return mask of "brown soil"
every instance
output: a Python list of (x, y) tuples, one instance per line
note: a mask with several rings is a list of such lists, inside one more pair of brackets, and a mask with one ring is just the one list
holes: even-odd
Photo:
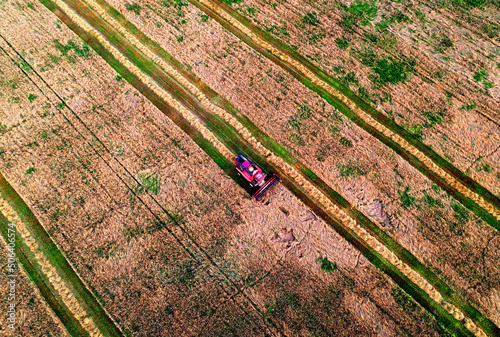
[[(60, 106), (53, 93), (28, 69), (27, 74), (41, 87), (40, 92), (4, 53), (0, 58), (6, 82), (12, 79), (17, 85), (2, 87), (0, 120), (4, 127), (0, 139), (2, 158), (0, 170), (23, 198), (81, 276), (90, 286), (119, 325), (134, 335), (217, 335), (226, 334), (261, 335), (282, 332), (293, 335), (326, 334), (342, 329), (345, 333), (367, 335), (437, 335), (438, 328), (433, 318), (398, 290), (390, 280), (377, 270), (351, 246), (280, 185), (272, 191), (265, 204), (256, 204), (231, 180), (186, 135), (123, 80), (98, 56), (77, 57), (72, 50), (63, 56), (54, 46), (53, 38), (65, 46), (70, 39), (81, 46), (81, 42), (47, 10), (36, 2), (34, 11), (23, 4), (3, 4), (9, 11), (1, 12), (0, 34), (27, 58), (52, 89), (66, 100), (66, 107)], [(326, 257), (339, 268), (328, 273), (320, 269), (319, 259)], [(151, 182), (149, 194), (142, 190), (134, 179)], [(145, 177), (155, 177), (160, 184), (156, 196), (154, 179)], [(37, 96), (31, 103), (26, 97), (31, 93)]]

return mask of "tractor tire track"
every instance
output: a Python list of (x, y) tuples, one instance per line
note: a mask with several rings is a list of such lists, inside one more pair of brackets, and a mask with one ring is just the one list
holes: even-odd
[[(437, 303), (441, 303), (446, 310), (458, 320), (463, 320), (463, 324), (473, 331), (478, 335), (484, 335), (474, 324), (469, 318), (464, 318), (464, 315), (453, 305), (444, 301), (439, 292), (416, 272), (402, 262), (380, 242), (368, 233), (353, 219), (333, 203), (319, 190), (292, 167), (281, 159), (275, 156), (250, 135), (249, 142), (252, 148), (255, 146), (260, 150), (259, 157), (267, 157), (267, 161), (285, 174), (284, 179), (286, 185), (302, 198), (309, 199), (311, 195), (314, 197), (309, 204), (319, 201), (320, 205), (315, 207), (332, 222), (331, 215), (326, 215), (325, 211), (331, 214), (342, 222), (344, 233), (347, 229), (355, 233), (350, 239), (358, 239), (360, 237), (369, 243), (369, 246), (356, 240), (355, 246), (358, 247), (366, 246), (365, 254), (373, 254), (374, 250), (382, 255), (375, 258), (382, 260), (388, 259), (392, 264), (400, 267), (399, 272), (403, 271), (404, 277), (419, 285), (421, 289), (426, 290), (428, 296)], [(163, 70), (153, 71), (154, 67), (147, 68), (149, 75), (156, 79), (155, 85), (162, 80), (159, 75)], [(124, 52), (129, 53), (133, 50), (141, 47), (127, 45), (127, 41), (121, 41), (125, 46)], [(248, 135), (248, 131), (242, 126), (235, 125), (244, 133)], [(75, 10), (83, 13), (82, 6), (78, 6)], [(199, 108), (196, 107), (197, 103), (193, 103), (193, 110), (197, 111)], [(99, 22), (99, 27), (104, 27), (103, 23)], [(204, 102), (210, 102), (205, 96)], [(135, 55), (127, 55), (133, 59)], [(227, 112), (222, 111), (230, 117), (232, 117)], [(104, 33), (105, 29), (101, 29), (101, 33)], [(175, 78), (178, 82), (182, 79)], [(108, 29), (115, 30), (109, 26)], [(231, 119), (227, 122), (231, 124)], [(426, 301), (421, 299), (421, 303)]]
[(367, 104), (337, 82), (331, 77), (301, 56), (275, 40), (254, 25), (231, 8), (217, 0), (188, 0), (194, 5), (214, 19), (240, 39), (261, 54), (268, 58), (328, 101), (361, 127), (391, 148), (421, 172), (460, 201), (460, 202), (493, 227), (500, 231), (500, 199), (456, 168), (401, 127)]

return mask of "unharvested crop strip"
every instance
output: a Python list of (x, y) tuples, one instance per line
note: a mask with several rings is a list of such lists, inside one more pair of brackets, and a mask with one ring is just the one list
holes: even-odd
[[(235, 129), (245, 131), (240, 133), (254, 148), (261, 149), (262, 146), (257, 139), (251, 139), (254, 137), (265, 140), (268, 147), (271, 146), (276, 152), (276, 146), (270, 143), (265, 134), (252, 124), (249, 128), (248, 123), (238, 121), (224, 110), (211, 102), (204, 92), (192, 83), (201, 84), (190, 76), (188, 81), (186, 78), (186, 71), (181, 70), (182, 75), (170, 65), (158, 56), (160, 55), (176, 65), (175, 60), (151, 42), (147, 38), (102, 0), (97, 0), (114, 18), (112, 18), (105, 12), (94, 5), (92, 5), (98, 13), (126, 38), (140, 44), (140, 46), (134, 46), (146, 54), (151, 59), (162, 66), (163, 70), (167, 70), (174, 79), (185, 87), (191, 88), (191, 92), (181, 87), (176, 87), (172, 90), (177, 94), (178, 99), (194, 96), (203, 103), (204, 107), (211, 112), (221, 116), (228, 124), (232, 125)], [(295, 166), (299, 171), (308, 176), (309, 181), (320, 185), (323, 194), (331, 195), (336, 193), (317, 177), (308, 169), (295, 160)], [(428, 278), (431, 273), (430, 279), (440, 290), (449, 295), (451, 289), (437, 278), (412, 255), (408, 262), (414, 267), (419, 266), (425, 269), (424, 273)], [(356, 210), (352, 209), (350, 215), (361, 219), (361, 223), (367, 224), (369, 220)], [(478, 311), (469, 305), (465, 305), (464, 310), (474, 317), (477, 317)], [(398, 256), (406, 261), (409, 253), (401, 247), (398, 250)], [(275, 158), (266, 152), (259, 151), (261, 156), (267, 156), (268, 160)], [(134, 31), (143, 42), (139, 42), (137, 38), (129, 33), (127, 29)], [(249, 136), (248, 132), (241, 123), (245, 124), (252, 132), (253, 136)], [(345, 203), (351, 208), (346, 201), (342, 199), (341, 204), (346, 208)], [(388, 242), (392, 246), (397, 243), (393, 240)], [(270, 161), (275, 165), (283, 169), (278, 163)], [(453, 303), (456, 299), (451, 296), (451, 300)], [(147, 44), (149, 49), (142, 45), (143, 43)], [(192, 107), (196, 108), (197, 104), (193, 103)], [(119, 41), (119, 43), (125, 44), (127, 42)], [(337, 194), (334, 199), (341, 197)], [(115, 18), (120, 21), (121, 23), (116, 22)], [(491, 322), (485, 324), (492, 326)], [(296, 169), (293, 173), (297, 173)], [(124, 48), (128, 50), (131, 48)], [(154, 50), (156, 54), (152, 52)]]
[(275, 40), (228, 6), (217, 0), (188, 0), (194, 5), (209, 15), (251, 47), (277, 64), (336, 107), (357, 124), (393, 149), (412, 165), (459, 200), (464, 205), (496, 229), (500, 230), (500, 199), (456, 168), (424, 144), (416, 139), (408, 132), (363, 101), (352, 92), (300, 55), (281, 43)]
[[(435, 301), (439, 303), (458, 320), (464, 319), (464, 325), (481, 336), (481, 331), (475, 327), (470, 319), (464, 317), (462, 313), (452, 305), (444, 301), (439, 293), (424, 279), (420, 275), (404, 264), (391, 252), (362, 228), (344, 212), (334, 204), (321, 192), (292, 167), (281, 159), (275, 156), (266, 149), (256, 140), (249, 139), (250, 144), (261, 149), (260, 156), (267, 156), (267, 160), (294, 180), (294, 183), (299, 185), (299, 189), (305, 190), (309, 195), (313, 195), (326, 211), (334, 215), (343, 222), (344, 226), (355, 232), (356, 236), (364, 238), (375, 250), (395, 265), (403, 269), (402, 273), (413, 282), (420, 285), (429, 295)], [(148, 71), (153, 71), (149, 67)], [(205, 102), (210, 101), (206, 98)], [(247, 130), (242, 130), (248, 132)]]

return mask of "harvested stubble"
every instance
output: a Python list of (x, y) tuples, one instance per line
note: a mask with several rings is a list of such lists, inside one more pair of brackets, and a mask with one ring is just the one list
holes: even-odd
[(355, 104), (325, 82), (321, 80), (311, 71), (302, 64), (260, 38), (244, 25), (233, 17), (228, 13), (208, 0), (201, 0), (200, 2), (229, 22), (244, 33), (260, 46), (268, 50), (274, 55), (298, 69), (314, 83), (338, 99), (343, 103), (364, 121), (389, 138), (396, 142), (405, 150), (417, 158), (418, 160), (426, 165), (428, 169), (437, 174), (447, 182), (448, 184), (461, 193), (472, 200), (485, 209), (496, 218), (500, 221), (500, 211), (482, 197), (472, 191), (456, 179), (449, 173), (442, 169), (423, 153), (414, 147), (407, 141), (384, 126), (362, 110)]
[[(295, 169), (264, 147), (231, 115), (211, 102), (205, 95), (157, 56), (130, 34), (117, 22), (95, 3), (91, 1), (92, 6), (109, 22), (129, 39), (135, 43), (138, 48), (168, 71), (181, 83), (187, 88), (192, 91), (205, 107), (225, 120), (239, 132), (258, 151), (283, 172), (289, 176), (325, 208), (328, 212), (341, 221), (343, 225), (352, 230), (369, 245), (385, 258), (393, 264), (405, 275), (422, 289), (436, 302), (442, 304), (444, 308), (458, 320), (463, 320), (464, 316), (458, 309), (451, 304), (446, 302), (435, 288), (416, 272), (405, 264), (391, 252), (380, 242), (372, 236), (337, 206), (330, 201), (325, 195), (310, 183)], [(188, 121), (196, 120), (189, 111), (182, 106), (169, 95), (157, 89), (157, 84), (144, 74), (120, 54), (115, 55), (118, 51), (113, 47), (99, 34), (87, 24), (86, 30), (94, 36), (109, 49), (113, 49), (113, 55), (130, 69), (147, 85), (154, 88), (159, 95), (175, 108), (182, 112), (183, 116), (189, 116)], [(363, 117), (378, 125), (378, 131), (386, 131), (386, 135), (394, 137), (409, 148), (414, 155), (418, 153), (428, 161), (427, 165), (434, 165), (434, 169), (441, 169), (399, 136), (388, 130), (344, 97), (332, 89), (325, 83), (316, 78), (314, 74), (299, 63), (294, 61), (293, 65), (302, 71), (317, 84), (336, 96), (352, 109), (358, 109), (357, 113), (363, 114)], [(216, 140), (216, 148), (229, 159), (234, 155), (198, 122), (199, 127), (207, 131), (203, 135), (210, 141)], [(274, 54), (289, 63), (294, 60), (268, 44), (263, 46), (271, 50)], [(469, 329), (478, 336), (485, 335), (479, 330), (470, 319), (467, 323)], [(252, 38), (257, 38), (251, 31)], [(66, 11), (70, 9), (62, 7)], [(448, 174), (449, 178), (455, 179)], [(75, 22), (80, 23), (72, 17)]]

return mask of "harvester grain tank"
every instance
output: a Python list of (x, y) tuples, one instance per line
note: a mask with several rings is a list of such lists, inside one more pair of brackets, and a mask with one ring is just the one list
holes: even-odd
[(252, 187), (257, 188), (257, 191), (251, 196), (257, 201), (275, 184), (281, 181), (277, 175), (273, 173), (269, 174), (264, 173), (261, 168), (252, 161), (244, 154), (241, 151), (238, 156), (234, 160), (237, 172), (246, 180), (247, 180)]

